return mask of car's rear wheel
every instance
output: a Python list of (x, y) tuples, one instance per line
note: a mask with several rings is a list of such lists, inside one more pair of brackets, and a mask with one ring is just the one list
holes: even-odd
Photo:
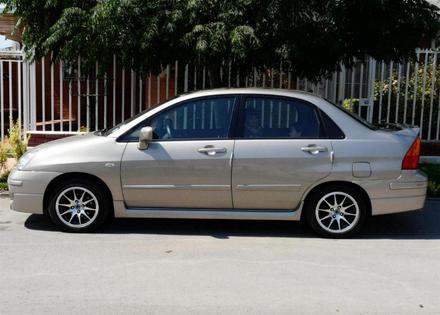
[(49, 206), (49, 214), (53, 222), (64, 231), (73, 232), (90, 232), (102, 225), (108, 215), (109, 209), (109, 200), (99, 186), (93, 182), (79, 179), (72, 179), (61, 184), (53, 193)]
[(325, 187), (313, 193), (305, 206), (307, 222), (315, 232), (322, 236), (340, 238), (349, 236), (359, 231), (365, 220), (367, 209), (367, 204), (362, 194), (355, 189), (341, 185), (334, 185)]

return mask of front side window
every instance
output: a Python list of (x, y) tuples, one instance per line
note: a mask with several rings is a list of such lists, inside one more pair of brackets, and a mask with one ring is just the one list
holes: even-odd
[(190, 101), (184, 103), (162, 111), (134, 128), (124, 139), (129, 141), (138, 139), (140, 129), (146, 126), (151, 126), (153, 130), (154, 139), (161, 140), (209, 139), (223, 139), (228, 138), (229, 131), (231, 123), (233, 109), (236, 99), (232, 96), (230, 97), (220, 97)]
[(242, 135), (243, 138), (292, 138), (296, 139), (307, 138), (323, 138), (325, 135), (318, 111), (315, 107), (299, 100), (267, 97), (250, 97), (245, 100), (244, 115), (244, 121)]

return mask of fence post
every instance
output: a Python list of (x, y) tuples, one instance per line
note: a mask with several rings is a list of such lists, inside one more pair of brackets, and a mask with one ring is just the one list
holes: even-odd
[(374, 103), (374, 90), (375, 86), (376, 68), (376, 60), (370, 56), (369, 61), (369, 69), (368, 88), (368, 92), (369, 104), (367, 116), (367, 120), (371, 123), (373, 119)]

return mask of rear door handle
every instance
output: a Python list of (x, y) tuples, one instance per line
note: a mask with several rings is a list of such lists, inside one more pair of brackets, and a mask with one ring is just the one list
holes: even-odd
[(217, 154), (218, 153), (226, 153), (227, 151), (227, 149), (225, 148), (220, 148), (208, 145), (202, 148), (197, 149), (198, 152), (201, 153), (211, 156), (213, 156)]
[(324, 146), (310, 145), (309, 146), (301, 148), (302, 151), (307, 152), (314, 155), (318, 154), (320, 152), (325, 152), (329, 149), (328, 148)]

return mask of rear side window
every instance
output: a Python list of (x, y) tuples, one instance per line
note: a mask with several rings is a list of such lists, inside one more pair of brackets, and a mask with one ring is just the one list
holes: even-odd
[(241, 138), (284, 138), (299, 139), (326, 138), (325, 129), (321, 121), (318, 109), (314, 106), (299, 100), (266, 96), (250, 97), (246, 98), (243, 114), (243, 123)]
[(321, 115), (323, 122), (325, 126), (327, 137), (330, 139), (343, 139), (345, 138), (345, 134), (343, 132), (336, 124), (327, 114), (322, 111), (321, 110)]

